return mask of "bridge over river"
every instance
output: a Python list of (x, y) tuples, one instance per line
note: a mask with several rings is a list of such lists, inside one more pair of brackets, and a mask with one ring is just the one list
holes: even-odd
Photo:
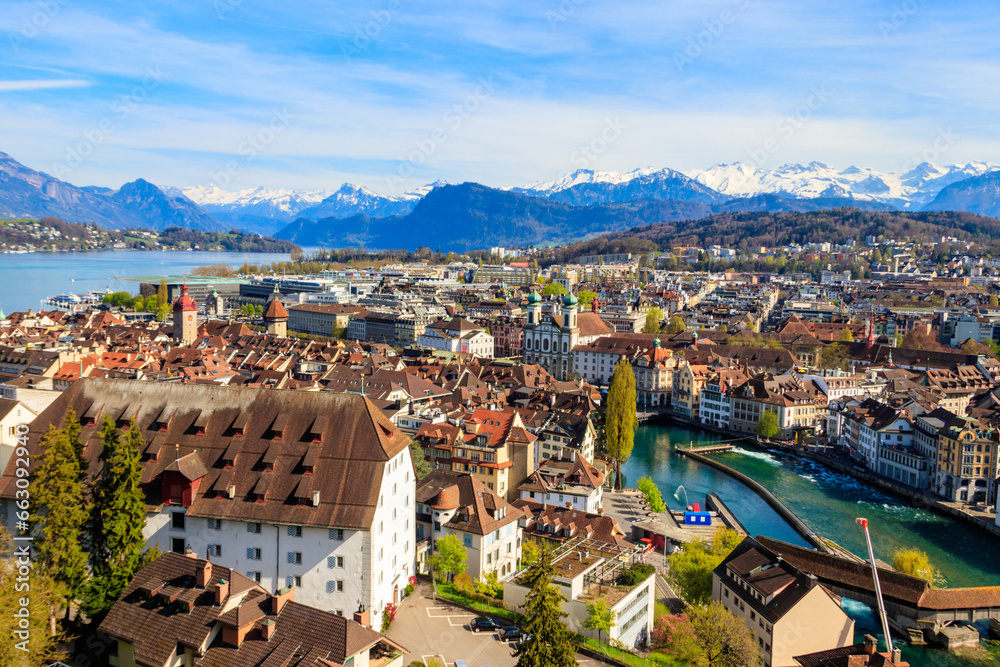
[[(971, 623), (989, 619), (1000, 620), (1000, 586), (960, 588), (933, 588), (924, 580), (879, 567), (878, 572), (890, 624), (900, 632), (906, 632), (907, 628), (935, 629), (955, 623)], [(824, 586), (837, 595), (862, 602), (877, 609), (871, 569), (869, 563), (816, 551), (766, 537), (756, 537), (760, 543), (800, 570), (815, 575)]]

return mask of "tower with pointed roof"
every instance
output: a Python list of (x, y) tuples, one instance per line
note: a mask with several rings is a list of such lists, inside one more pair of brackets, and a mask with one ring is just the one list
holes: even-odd
[(263, 317), (266, 331), (268, 334), (284, 338), (287, 334), (287, 324), (289, 317), (288, 312), (280, 301), (280, 293), (276, 283), (274, 289), (267, 303)]
[(189, 296), (187, 284), (184, 284), (180, 295), (173, 305), (173, 338), (179, 345), (190, 345), (197, 339), (197, 303)]

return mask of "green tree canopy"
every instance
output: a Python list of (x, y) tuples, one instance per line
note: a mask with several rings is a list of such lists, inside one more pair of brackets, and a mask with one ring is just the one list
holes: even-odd
[[(37, 564), (42, 573), (52, 578), (62, 589), (68, 614), (70, 604), (84, 593), (87, 580), (87, 557), (82, 545), (83, 531), (88, 515), (79, 454), (68, 432), (74, 428), (57, 429), (52, 425), (39, 443), (42, 452), (40, 460), (32, 474), (29, 487), (34, 511), (32, 515), (32, 531), (36, 536), (34, 544)], [(71, 411), (67, 416), (67, 426), (75, 416)]]
[(664, 318), (664, 315), (661, 309), (653, 306), (647, 314), (642, 332), (650, 334), (660, 332), (661, 322)]
[(996, 307), (1000, 306), (1000, 297), (995, 293), (990, 293), (988, 302), (990, 307)]
[(552, 281), (541, 290), (541, 294), (545, 296), (561, 296), (568, 293), (567, 289), (560, 283)]
[(711, 599), (713, 571), (722, 561), (741, 541), (739, 534), (727, 528), (720, 526), (715, 532), (711, 540), (696, 539), (684, 545), (682, 549), (668, 556), (670, 567), (670, 575), (683, 597), (693, 604), (704, 603)]
[(601, 642), (603, 633), (609, 634), (616, 623), (617, 613), (614, 609), (610, 607), (604, 598), (599, 598), (593, 602), (587, 603), (587, 609), (588, 615), (583, 624), (583, 628), (597, 631), (598, 635), (598, 641)]
[(91, 538), (89, 551), (92, 577), (84, 607), (88, 615), (93, 617), (109, 610), (135, 574), (145, 564), (143, 530), (146, 518), (146, 502), (140, 483), (142, 474), (141, 452), (146, 444), (137, 425), (132, 421), (124, 438), (109, 416), (105, 415), (101, 429), (102, 452), (101, 457), (103, 465), (94, 487), (94, 501), (90, 525)]
[(745, 621), (731, 614), (720, 602), (712, 602), (708, 604), (695, 606), (688, 609), (687, 614), (708, 660), (708, 664), (714, 667), (760, 667), (763, 663), (753, 632)]
[(594, 292), (590, 290), (580, 290), (576, 295), (580, 305), (583, 306), (587, 306), (593, 302), (593, 301), (598, 295)]
[(413, 440), (410, 445), (411, 452), (411, 456), (414, 462), (415, 469), (417, 480), (421, 479), (432, 472), (433, 468), (430, 462), (426, 460), (424, 452), (417, 441)]
[[(63, 605), (62, 592), (59, 586), (48, 576), (37, 570), (32, 573), (30, 579), (30, 591), (24, 591), (24, 577), (20, 574), (13, 540), (4, 527), (0, 525), (0, 607), (7, 616), (10, 629), (0, 633), (0, 665), (15, 665), (27, 667), (42, 667), (66, 658), (58, 646), (67, 639), (61, 631), (52, 637), (49, 631), (49, 621)], [(28, 599), (28, 616), (23, 620), (28, 626), (16, 628), (27, 635), (17, 635), (11, 615), (21, 608), (23, 599)]]
[(776, 437), (781, 431), (778, 421), (777, 413), (772, 410), (764, 410), (759, 416), (756, 428), (757, 435), (765, 439), (770, 439)]
[(467, 565), (467, 550), (458, 537), (454, 534), (450, 534), (437, 540), (434, 544), (434, 553), (430, 556), (429, 561), (436, 574), (455, 575), (465, 572)]
[(554, 571), (551, 552), (543, 549), (536, 562), (523, 576), (524, 583), (530, 588), (525, 601), (526, 620), (521, 629), (530, 637), (518, 645), (514, 653), (517, 667), (571, 667), (576, 664), (575, 653), (570, 634), (563, 620), (567, 615), (561, 608), (566, 599), (557, 587), (553, 585)]
[(677, 334), (685, 331), (687, 327), (683, 319), (677, 315), (673, 315), (667, 324), (666, 333), (671, 334)]
[(636, 410), (637, 397), (634, 373), (628, 360), (622, 358), (617, 362), (610, 384), (606, 402), (604, 434), (606, 451), (614, 461), (616, 469), (615, 487), (620, 490), (622, 486), (621, 467), (630, 458), (634, 444), (634, 432), (638, 425)]
[(128, 292), (124, 291), (113, 292), (113, 293), (104, 295), (102, 298), (102, 303), (113, 307), (124, 308), (131, 308), (135, 302), (135, 298)]
[(850, 328), (845, 326), (841, 333), (839, 337), (839, 342), (850, 343), (855, 342)]
[(943, 584), (943, 577), (940, 573), (932, 564), (928, 555), (924, 552), (915, 548), (903, 548), (896, 551), (893, 556), (893, 568), (898, 572), (925, 580), (933, 586)]
[(523, 567), (527, 567), (533, 565), (537, 560), (540, 554), (540, 550), (538, 546), (535, 542), (526, 539), (522, 542), (521, 565)]

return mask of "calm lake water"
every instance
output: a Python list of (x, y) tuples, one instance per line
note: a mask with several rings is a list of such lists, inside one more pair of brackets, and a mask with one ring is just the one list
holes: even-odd
[[(913, 506), (899, 498), (870, 487), (849, 476), (809, 461), (803, 461), (772, 451), (763, 451), (750, 447), (737, 447), (728, 453), (711, 455), (760, 483), (812, 529), (862, 557), (868, 557), (863, 534), (854, 521), (856, 517), (868, 517), (876, 557), (891, 563), (894, 551), (909, 545), (925, 551), (951, 587), (1000, 585), (1000, 540), (980, 529)], [(649, 475), (656, 481), (668, 505), (679, 510), (684, 503), (673, 496), (680, 485), (686, 490), (689, 502), (704, 502), (705, 493), (715, 490), (753, 536), (759, 534), (805, 546), (804, 540), (754, 492), (731, 477), (678, 455), (673, 449), (679, 444), (715, 442), (721, 438), (715, 434), (673, 425), (643, 425), (637, 431), (633, 455), (623, 470), (628, 484), (633, 486), (640, 476)], [(967, 664), (941, 651), (907, 647), (903, 642), (904, 658), (916, 667), (926, 665), (941, 667)], [(848, 601), (844, 608), (854, 617), (859, 635), (867, 632), (881, 636), (875, 616), (863, 605)]]
[(72, 293), (84, 293), (91, 290), (104, 290), (138, 292), (139, 283), (120, 279), (126, 277), (144, 275), (186, 275), (198, 266), (225, 263), (237, 268), (246, 261), (252, 264), (262, 264), (289, 260), (288, 253), (187, 252), (122, 250), (81, 253), (52, 253), (0, 254), (0, 307), (6, 313), (40, 307), (42, 299), (58, 294)]

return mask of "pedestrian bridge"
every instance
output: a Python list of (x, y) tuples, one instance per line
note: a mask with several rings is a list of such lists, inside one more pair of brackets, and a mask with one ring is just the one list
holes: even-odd
[[(907, 628), (936, 628), (958, 622), (967, 623), (989, 619), (1000, 620), (1000, 586), (965, 588), (933, 588), (924, 580), (899, 573), (891, 569), (877, 568), (889, 622), (898, 631), (905, 633)], [(861, 562), (831, 554), (827, 554), (761, 536), (754, 539), (803, 572), (815, 575), (821, 584), (836, 595), (863, 602), (873, 609), (878, 609), (870, 565), (867, 561)]]

